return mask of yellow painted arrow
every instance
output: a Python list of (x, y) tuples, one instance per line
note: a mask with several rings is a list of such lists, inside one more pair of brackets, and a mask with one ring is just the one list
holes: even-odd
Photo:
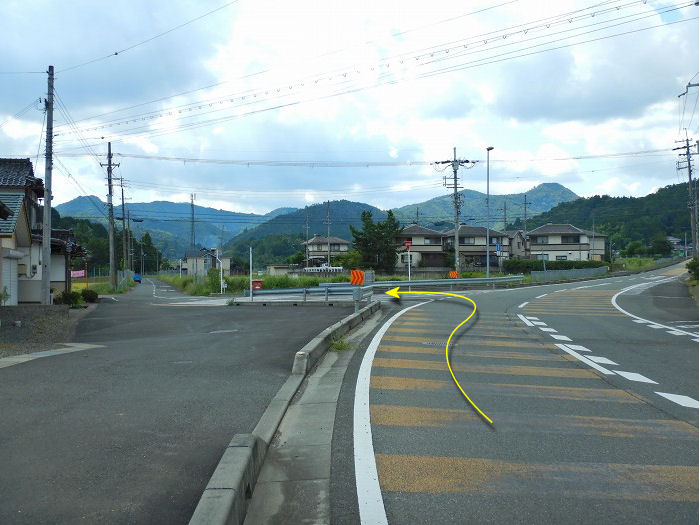
[(425, 291), (399, 291), (400, 286), (385, 292), (385, 293), (400, 300), (400, 294), (428, 294), (450, 296), (468, 300), (473, 306), (473, 310), (467, 318), (454, 328), (447, 340), (445, 355), (448, 368), (455, 383), (466, 399), (477, 412), (491, 424), (493, 424), (493, 421), (481, 411), (478, 407), (469, 397), (465, 392), (456, 378), (451, 367), (449, 356), (449, 347), (451, 339), (458, 329), (466, 323), (476, 312), (476, 303), (471, 299), (465, 296), (447, 292)]

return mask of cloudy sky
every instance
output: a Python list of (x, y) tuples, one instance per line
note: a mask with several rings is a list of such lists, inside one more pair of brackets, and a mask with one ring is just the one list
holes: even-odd
[(60, 203), (88, 193), (106, 198), (106, 143), (111, 140), (117, 176), (124, 178), (127, 197), (133, 202), (160, 200), (185, 201), (195, 192), (197, 204), (236, 211), (263, 213), (280, 206), (300, 206), (342, 197), (388, 209), (445, 194), (442, 168), (428, 163), (457, 157), (479, 162), (459, 172), (463, 188), (486, 190), (486, 147), (491, 145), (491, 193), (522, 192), (542, 182), (559, 182), (582, 196), (598, 194), (641, 196), (683, 179), (676, 169), (675, 140), (698, 137), (698, 87), (679, 98), (688, 83), (698, 83), (698, 8), (693, 1), (576, 0), (555, 2), (535, 0), (435, 1), (240, 0), (226, 4), (224, 0), (74, 1), (3, 0), (0, 4), (3, 40), (0, 50), (0, 157), (30, 156), (40, 177), (44, 171), (44, 110), (38, 100), (46, 96), (48, 64), (56, 67), (54, 203)]

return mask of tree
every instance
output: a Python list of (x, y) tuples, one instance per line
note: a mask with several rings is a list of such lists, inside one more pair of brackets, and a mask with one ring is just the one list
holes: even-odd
[(662, 235), (655, 237), (652, 241), (650, 249), (651, 254), (656, 255), (656, 254), (663, 255), (669, 255), (673, 248), (672, 244)]
[(395, 268), (397, 256), (395, 239), (401, 229), (392, 212), (388, 212), (386, 221), (375, 223), (372, 218), (372, 214), (369, 210), (361, 213), (362, 230), (349, 226), (354, 239), (355, 249), (360, 253), (360, 266), (391, 274)]
[(297, 252), (287, 258), (288, 263), (291, 264), (300, 264), (304, 262), (305, 256), (303, 252), (299, 251), (297, 251)]

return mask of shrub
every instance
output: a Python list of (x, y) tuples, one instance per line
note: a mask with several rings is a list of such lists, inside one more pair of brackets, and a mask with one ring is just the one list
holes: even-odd
[(98, 300), (98, 295), (97, 291), (88, 288), (84, 288), (81, 292), (82, 299), (86, 302), (91, 303), (96, 303)]
[(56, 295), (54, 300), (54, 304), (58, 304), (73, 305), (79, 304), (82, 300), (80, 292), (74, 291), (67, 292), (63, 291)]
[(686, 267), (690, 275), (693, 280), (698, 280), (698, 257), (696, 256), (686, 263)]

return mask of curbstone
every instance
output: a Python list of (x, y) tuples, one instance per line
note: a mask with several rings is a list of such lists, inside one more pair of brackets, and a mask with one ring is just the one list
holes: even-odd
[(325, 352), (334, 338), (343, 335), (379, 310), (381, 306), (379, 302), (375, 301), (356, 313), (350, 315), (320, 333), (296, 353), (292, 373), (282, 386), (268, 406), (251, 434), (237, 434), (233, 436), (206, 487), (189, 522), (190, 525), (242, 524), (269, 445), (292, 399), (301, 385), (308, 371)]

